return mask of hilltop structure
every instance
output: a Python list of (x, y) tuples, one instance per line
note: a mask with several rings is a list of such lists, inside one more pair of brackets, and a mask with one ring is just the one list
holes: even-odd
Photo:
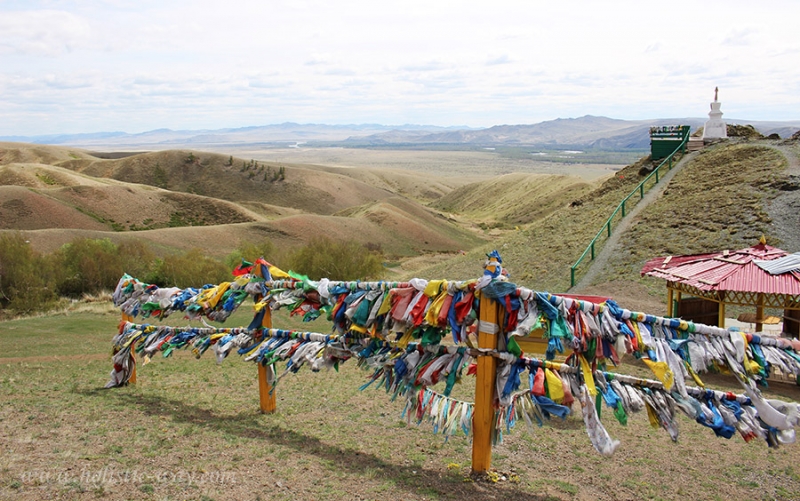
[(718, 100), (718, 87), (716, 87), (715, 92), (714, 101), (710, 104), (711, 110), (709, 113), (709, 120), (705, 122), (703, 133), (703, 140), (727, 139), (727, 125), (722, 119), (723, 114), (720, 110), (721, 104)]
[(761, 243), (741, 250), (681, 256), (663, 256), (648, 260), (640, 274), (667, 280), (668, 298), (668, 317), (678, 316), (683, 319), (725, 328), (725, 305), (756, 307), (755, 331), (760, 333), (765, 322), (764, 308), (784, 309), (783, 331), (787, 336), (796, 337), (800, 331), (800, 255), (792, 254), (768, 245), (762, 237)]

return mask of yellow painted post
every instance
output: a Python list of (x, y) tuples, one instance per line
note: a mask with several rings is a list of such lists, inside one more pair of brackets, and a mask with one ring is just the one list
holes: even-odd
[[(476, 392), (474, 404), (473, 427), (472, 473), (484, 473), (490, 468), (492, 447), (492, 431), (494, 424), (495, 411), (494, 407), (496, 372), (496, 357), (486, 355), (477, 358)], [(499, 332), (498, 309), (498, 303), (485, 297), (481, 297), (479, 311), (478, 348), (497, 349), (497, 332)]]
[[(267, 380), (267, 368), (259, 362), (258, 367), (258, 375), (260, 402), (260, 409), (262, 413), (272, 413), (276, 411), (276, 396), (272, 387)], [(272, 325), (271, 312), (268, 306), (265, 309), (265, 314), (262, 323), (262, 327), (271, 329)]]
[(674, 308), (673, 301), (673, 289), (668, 287), (668, 298), (667, 313), (667, 317), (674, 317), (673, 306)]
[(726, 307), (724, 291), (720, 291), (719, 294), (719, 304), (718, 323), (719, 328), (725, 328)]
[[(128, 384), (136, 384), (137, 374), (136, 370), (135, 357), (135, 344), (132, 344), (130, 348), (130, 356), (133, 363), (133, 367), (131, 375), (128, 381)], [(122, 322), (133, 322), (134, 318), (126, 313), (122, 313)]]

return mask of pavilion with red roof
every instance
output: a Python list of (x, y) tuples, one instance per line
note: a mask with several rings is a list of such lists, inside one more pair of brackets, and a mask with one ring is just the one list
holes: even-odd
[(800, 334), (800, 253), (790, 254), (763, 242), (745, 249), (705, 254), (660, 257), (649, 260), (641, 271), (642, 274), (667, 280), (668, 298), (668, 317), (679, 316), (686, 320), (693, 320), (709, 325), (724, 327), (726, 305), (752, 306), (756, 308), (755, 323), (757, 332), (762, 331), (764, 320), (764, 308), (783, 309), (784, 333), (796, 337)]

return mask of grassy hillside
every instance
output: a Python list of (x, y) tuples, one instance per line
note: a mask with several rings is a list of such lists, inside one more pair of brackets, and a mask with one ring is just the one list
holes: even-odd
[[(0, 150), (0, 216), (6, 228), (31, 229), (25, 235), (39, 250), (52, 250), (78, 236), (107, 237), (118, 242), (131, 234), (150, 243), (159, 252), (199, 247), (218, 257), (229, 252), (243, 240), (271, 239), (278, 247), (294, 247), (322, 235), (381, 246), (390, 258), (405, 261), (394, 269), (398, 275), (467, 279), (479, 275), (485, 252), (500, 250), (513, 280), (539, 290), (564, 291), (569, 287), (569, 268), (619, 202), (640, 182), (644, 159), (621, 170), (595, 188), (578, 178), (517, 173), (466, 183), (476, 178), (422, 176), (375, 169), (299, 166), (274, 162), (286, 166), (284, 179), (263, 178), (267, 164), (250, 164), (242, 171), (243, 160), (213, 154), (170, 151), (104, 161), (70, 149), (5, 144)], [(766, 205), (771, 197), (786, 194), (786, 161), (771, 141), (745, 139), (723, 143), (707, 149), (676, 175), (664, 196), (645, 211), (629, 235), (622, 236), (625, 244), (597, 280), (600, 287), (612, 281), (635, 296), (644, 294), (643, 283), (655, 294), (661, 294), (663, 285), (639, 279), (640, 266), (648, 257), (742, 247), (754, 243), (762, 233), (771, 238)], [(186, 192), (194, 189), (228, 193), (241, 204)], [(166, 190), (151, 186), (160, 182), (176, 189)], [(247, 178), (255, 169), (262, 177)], [(115, 180), (123, 177), (144, 185)], [(167, 172), (165, 182), (157, 167)], [(59, 166), (42, 165), (43, 160)]]
[(168, 191), (144, 185), (135, 185), (78, 174), (63, 168), (37, 164), (13, 164), (0, 167), (0, 229), (25, 229), (70, 228), (96, 230), (129, 231), (175, 226), (226, 224), (255, 221), (260, 218), (250, 211), (227, 201), (196, 195)]
[[(778, 150), (756, 143), (719, 145), (703, 151), (694, 161), (677, 174), (661, 198), (649, 206), (636, 221), (631, 231), (630, 244), (616, 253), (598, 279), (601, 283), (623, 274), (636, 280), (644, 263), (651, 258), (664, 255), (682, 255), (729, 249), (737, 249), (754, 245), (763, 234), (770, 244), (779, 246), (783, 244), (771, 235), (769, 226), (770, 220), (766, 210), (767, 202), (780, 193), (775, 188), (786, 175), (787, 160)], [(647, 283), (663, 289), (663, 282), (645, 279)]]
[[(516, 230), (497, 232), (490, 243), (447, 261), (438, 263), (419, 272), (431, 277), (445, 277), (453, 279), (474, 278), (481, 268), (485, 254), (493, 249), (499, 250), (511, 275), (511, 279), (540, 290), (563, 291), (569, 286), (569, 267), (580, 254), (616, 205), (640, 182), (639, 169), (650, 160), (644, 159), (617, 172), (616, 176), (608, 179), (597, 188), (588, 192), (576, 187), (578, 196), (569, 199), (566, 192), (552, 201), (551, 210), (546, 216)], [(510, 201), (498, 202), (511, 207)], [(480, 187), (474, 187), (475, 192), (480, 192)]]
[(77, 208), (66, 207), (61, 203), (46, 196), (26, 188), (18, 186), (0, 186), (0, 229), (33, 230), (52, 227), (67, 228), (82, 228), (101, 231), (109, 228), (105, 224), (81, 212)]
[[(688, 164), (674, 178), (663, 196), (645, 210), (630, 232), (621, 238), (625, 243), (595, 281), (590, 293), (615, 295), (619, 293), (641, 305), (660, 304), (664, 289), (663, 282), (640, 278), (640, 270), (646, 260), (660, 255), (693, 253), (740, 248), (755, 244), (763, 233), (771, 244), (782, 245), (781, 241), (771, 235), (767, 204), (775, 197), (786, 196), (787, 159), (767, 141), (725, 142), (708, 148)], [(437, 263), (418, 271), (419, 276), (457, 278), (474, 277), (482, 264), (485, 253), (496, 247), (500, 252), (513, 280), (538, 290), (565, 291), (569, 286), (569, 269), (617, 205), (643, 179), (639, 172), (644, 160), (626, 168), (594, 190), (571, 202), (567, 199), (546, 219), (532, 222), (519, 231), (499, 232), (492, 241), (461, 256)], [(656, 301), (643, 297), (648, 293), (655, 297)], [(463, 204), (465, 214), (470, 204)]]
[(146, 184), (171, 190), (196, 194), (238, 202), (245, 201), (255, 201), (296, 208), (310, 213), (329, 214), (345, 208), (353, 204), (382, 199), (392, 194), (388, 191), (376, 188), (340, 175), (314, 171), (302, 166), (249, 161), (240, 159), (232, 159), (218, 154), (171, 150), (167, 151), (142, 154), (115, 160), (99, 160), (81, 169), (84, 173), (98, 177), (108, 177), (132, 183)]
[(571, 176), (556, 176), (516, 173), (497, 177), (487, 181), (472, 183), (456, 189), (435, 201), (432, 206), (445, 212), (456, 213), (489, 227), (524, 225), (546, 217), (565, 204), (582, 196), (589, 192), (593, 186), (579, 178)]
[(100, 179), (111, 179), (238, 202), (257, 202), (300, 209), (307, 213), (330, 214), (353, 205), (383, 199), (393, 195), (391, 191), (373, 186), (340, 174), (316, 170), (303, 166), (281, 163), (257, 162), (211, 153), (174, 150), (139, 154), (117, 159), (100, 159), (81, 150), (0, 142), (0, 165), (19, 164), (37, 164), (57, 166)]
[(312, 165), (313, 170), (344, 176), (383, 190), (425, 203), (433, 201), (447, 194), (455, 188), (466, 183), (465, 176), (452, 176), (446, 177), (425, 172), (404, 170), (400, 168), (380, 167), (337, 167)]
[(133, 236), (150, 243), (158, 253), (201, 247), (210, 255), (221, 256), (233, 250), (241, 241), (269, 238), (279, 247), (299, 246), (320, 235), (378, 245), (393, 259), (423, 253), (453, 252), (474, 246), (480, 237), (403, 194), (419, 198), (434, 198), (451, 189), (447, 183), (396, 172), (383, 173), (356, 169), (316, 169), (307, 166), (249, 161), (207, 153), (171, 151), (139, 154), (116, 159), (100, 159), (78, 150), (4, 142), (0, 149), (0, 230), (31, 230), (26, 236), (37, 249), (50, 252), (77, 237), (109, 238), (117, 243)]

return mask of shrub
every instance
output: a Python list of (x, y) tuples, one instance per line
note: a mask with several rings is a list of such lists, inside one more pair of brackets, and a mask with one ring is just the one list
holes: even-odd
[(156, 259), (155, 255), (149, 247), (142, 241), (130, 239), (123, 241), (118, 245), (117, 250), (123, 272), (135, 277), (146, 277), (152, 274)]
[(153, 168), (152, 179), (152, 184), (157, 187), (164, 188), (168, 188), (169, 176), (165, 169), (160, 166), (160, 163), (156, 163), (155, 167)]
[(46, 308), (54, 303), (57, 298), (53, 285), (52, 268), (42, 256), (35, 252), (20, 233), (5, 233), (0, 235), (0, 307), (22, 313), (29, 313)]
[(384, 269), (382, 264), (383, 256), (380, 252), (371, 251), (354, 241), (337, 241), (324, 237), (317, 237), (303, 247), (290, 254), (287, 263), (290, 269), (316, 280), (324, 277), (334, 280), (351, 280), (378, 279), (383, 277)]
[(275, 247), (267, 237), (257, 242), (245, 241), (240, 242), (239, 246), (225, 258), (225, 263), (228, 268), (232, 269), (241, 264), (243, 259), (247, 261), (252, 262), (261, 257), (265, 258), (267, 261), (280, 267), (279, 263), (283, 260), (277, 254)]
[(202, 250), (194, 248), (186, 253), (168, 256), (156, 261), (152, 276), (147, 280), (162, 287), (171, 287), (175, 286), (183, 288), (190, 287), (197, 287), (207, 284), (215, 284), (230, 280), (231, 276), (229, 269), (221, 262), (204, 254)]
[(98, 239), (78, 238), (63, 246), (53, 257), (59, 265), (60, 269), (57, 287), (60, 294), (70, 296), (79, 296), (85, 293), (94, 294), (106, 289), (113, 289), (124, 271), (121, 259), (116, 245), (108, 239)]

